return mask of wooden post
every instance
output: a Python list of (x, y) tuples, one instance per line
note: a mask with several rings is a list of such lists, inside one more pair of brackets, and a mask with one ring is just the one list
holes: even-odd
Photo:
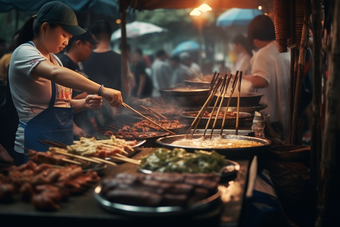
[(321, 124), (320, 119), (321, 117), (320, 112), (321, 108), (322, 84), (321, 49), (322, 45), (322, 24), (321, 26), (322, 15), (321, 0), (311, 0), (312, 14), (312, 22), (313, 44), (313, 48), (312, 52), (313, 56), (312, 68), (313, 82), (313, 99), (312, 103), (313, 111), (312, 115), (311, 138), (310, 165), (310, 180), (309, 184), (310, 186), (309, 191), (310, 195), (309, 196), (312, 207), (316, 207), (317, 193), (317, 176), (319, 168), (319, 157), (321, 153)]
[(297, 50), (296, 46), (295, 45), (295, 0), (291, 0), (290, 3), (290, 36), (289, 43), (291, 51), (290, 55), (291, 55), (290, 72), (290, 76), (289, 97), (289, 107), (288, 112), (289, 110), (288, 121), (288, 138), (286, 138), (288, 143), (291, 143), (292, 139), (291, 140), (292, 134), (292, 120), (294, 104), (295, 84), (296, 75), (295, 72), (295, 62), (296, 62), (295, 58)]
[(300, 107), (301, 92), (303, 76), (304, 72), (305, 58), (307, 45), (310, 21), (309, 19), (310, 13), (307, 6), (307, 10), (305, 12), (304, 19), (304, 23), (302, 29), (301, 39), (299, 49), (298, 65), (296, 82), (295, 87), (294, 107), (293, 111), (292, 120), (292, 126), (291, 143), (295, 144), (297, 140), (297, 131), (298, 119), (300, 115), (301, 114), (299, 109)]
[(123, 0), (120, 0), (119, 3), (120, 7), (121, 27), (121, 38), (122, 48), (121, 52), (122, 56), (122, 94), (123, 98), (128, 98), (128, 68), (127, 49), (127, 44), (126, 25), (126, 15), (127, 1)]
[(336, 226), (335, 221), (339, 224), (338, 217), (339, 210), (338, 203), (339, 196), (338, 187), (340, 183), (338, 178), (340, 157), (339, 153), (340, 143), (339, 137), (340, 131), (339, 121), (340, 111), (339, 107), (340, 87), (340, 26), (340, 1), (334, 1), (334, 10), (332, 28), (333, 28), (332, 45), (329, 57), (329, 76), (327, 86), (326, 102), (325, 125), (323, 138), (321, 162), (320, 163), (320, 171), (318, 185), (318, 190), (317, 215), (316, 226)]

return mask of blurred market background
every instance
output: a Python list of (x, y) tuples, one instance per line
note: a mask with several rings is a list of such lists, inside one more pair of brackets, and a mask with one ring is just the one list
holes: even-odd
[[(204, 74), (210, 73), (217, 69), (217, 64), (223, 62), (226, 67), (231, 68), (236, 60), (236, 56), (231, 47), (231, 39), (240, 33), (247, 34), (247, 26), (254, 17), (260, 14), (270, 15), (272, 8), (272, 1), (259, 1), (258, 9), (212, 9), (207, 8), (195, 9), (161, 9), (137, 11), (130, 8), (127, 11), (127, 31), (128, 43), (133, 47), (138, 47), (142, 49), (144, 54), (149, 56), (152, 61), (155, 51), (163, 49), (170, 55), (177, 55), (185, 51), (190, 53), (193, 60), (201, 65), (202, 70)], [(111, 39), (111, 48), (119, 53), (121, 19), (120, 18), (118, 0), (61, 0), (76, 12), (79, 25), (84, 28), (90, 28), (95, 21), (103, 19), (108, 21), (111, 25), (114, 32)], [(0, 37), (10, 45), (12, 36), (24, 23), (29, 17), (36, 13), (41, 6), (50, 0), (27, 0), (23, 1), (13, 0), (0, 0)], [(199, 54), (201, 47), (201, 59)]]

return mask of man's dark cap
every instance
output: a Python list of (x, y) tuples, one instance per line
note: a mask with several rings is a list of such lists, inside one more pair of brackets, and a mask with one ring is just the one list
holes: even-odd
[(91, 43), (93, 45), (99, 44), (93, 39), (93, 38), (91, 34), (87, 31), (86, 32), (80, 35), (74, 36), (70, 39), (69, 44), (69, 45), (73, 43), (73, 42), (79, 40), (87, 42), (85, 41), (87, 41)]
[(82, 34), (86, 31), (85, 30), (78, 26), (78, 24), (76, 16), (74, 12), (70, 7), (63, 3), (58, 1), (53, 1), (45, 4), (41, 7), (37, 14), (37, 21), (42, 22), (54, 23), (59, 25), (66, 31), (74, 36)]

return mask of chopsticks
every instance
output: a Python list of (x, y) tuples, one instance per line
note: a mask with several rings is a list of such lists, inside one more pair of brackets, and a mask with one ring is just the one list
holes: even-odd
[(146, 119), (157, 126), (173, 135), (175, 135), (175, 133), (165, 128), (157, 123), (151, 119), (145, 116), (125, 103), (123, 101), (122, 106), (131, 110), (142, 117)]
[(194, 133), (205, 111), (207, 107), (211, 102), (217, 90), (220, 86), (222, 82), (222, 79), (220, 78), (219, 77), (218, 81), (215, 86), (211, 87), (210, 90), (210, 94), (206, 101), (200, 110), (191, 124), (185, 135), (185, 138), (187, 138), (187, 135), (192, 128), (193, 126), (194, 128), (194, 129), (191, 135), (193, 136)]
[[(224, 94), (224, 90), (225, 90), (224, 88), (226, 83), (226, 79), (227, 75), (225, 75), (221, 85), (220, 88), (220, 92), (216, 99), (215, 103), (211, 111), (208, 121), (207, 121), (205, 129), (203, 134), (203, 138), (204, 138), (208, 128), (211, 120), (213, 116), (213, 114), (218, 103), (222, 93)], [(215, 120), (217, 117), (216, 115)]]
[[(227, 80), (224, 87), (223, 91), (221, 95), (222, 95), (222, 98), (220, 102), (219, 107), (216, 114), (213, 125), (211, 131), (209, 139), (210, 138), (211, 140), (213, 133), (214, 129), (216, 125), (217, 119), (218, 121), (220, 111), (225, 97), (225, 95), (227, 91), (230, 81), (232, 77), (231, 73), (230, 76), (228, 76)], [(211, 116), (213, 113), (214, 112), (211, 112)]]
[(223, 133), (223, 130), (225, 122), (226, 117), (228, 112), (228, 110), (232, 96), (234, 92), (235, 87), (236, 87), (238, 75), (239, 73), (239, 71), (237, 71), (235, 77), (234, 81), (233, 82), (231, 90), (229, 99), (227, 105), (224, 115), (221, 127), (221, 130), (220, 135), (224, 134)]
[(237, 107), (236, 125), (235, 130), (235, 135), (238, 135), (239, 119), (239, 115), (240, 99), (240, 92), (241, 88), (242, 76), (242, 70), (240, 73), (239, 81), (238, 92)]

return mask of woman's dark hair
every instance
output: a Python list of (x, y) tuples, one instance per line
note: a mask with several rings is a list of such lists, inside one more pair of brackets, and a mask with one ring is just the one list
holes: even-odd
[[(16, 47), (17, 47), (24, 43), (31, 41), (34, 37), (34, 36), (39, 34), (40, 33), (40, 29), (43, 23), (44, 22), (39, 22), (37, 21), (33, 29), (33, 25), (34, 19), (36, 19), (36, 16), (32, 16), (27, 20), (21, 29), (20, 33), (18, 38)], [(54, 28), (58, 26), (57, 24), (53, 23), (49, 23), (49, 27)]]
[(249, 41), (244, 35), (240, 34), (236, 36), (235, 36), (232, 41), (232, 43), (237, 44), (239, 44), (243, 46), (246, 51), (250, 56), (251, 57), (253, 56), (251, 44), (250, 45)]
[(178, 55), (175, 55), (170, 58), (171, 61), (176, 61), (174, 62), (180, 63), (180, 59)]
[(273, 22), (270, 17), (269, 17), (265, 15), (259, 15), (254, 18), (250, 23), (248, 27), (248, 38), (252, 46), (253, 46), (253, 40), (256, 39), (263, 41), (268, 41), (275, 40), (276, 38), (275, 34), (275, 30)]
[(111, 26), (107, 21), (103, 20), (98, 20), (100, 21), (96, 21), (92, 26), (90, 32), (95, 36), (97, 40), (102, 41), (100, 40), (106, 39), (110, 40), (112, 32), (112, 30)]
[(138, 48), (136, 48), (132, 51), (135, 53), (138, 53), (139, 55), (143, 56), (143, 52), (142, 49)]
[(166, 55), (166, 53), (162, 48), (160, 51), (159, 49), (156, 53), (156, 57), (162, 57)]

